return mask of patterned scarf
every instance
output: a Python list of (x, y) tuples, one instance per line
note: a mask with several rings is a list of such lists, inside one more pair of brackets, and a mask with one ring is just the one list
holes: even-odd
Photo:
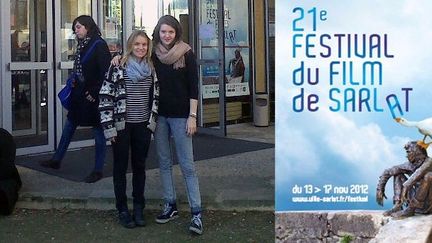
[(176, 69), (182, 68), (186, 66), (185, 61), (184, 54), (192, 48), (187, 44), (182, 41), (178, 41), (171, 49), (167, 50), (161, 43), (157, 44), (156, 49), (155, 47), (155, 52), (159, 60), (163, 63), (169, 65), (173, 64), (173, 68)]
[(139, 62), (138, 61), (134, 56), (130, 56), (130, 57), (127, 62), (126, 69), (127, 74), (131, 80), (135, 83), (146, 78), (147, 77), (151, 75), (151, 70), (150, 66), (145, 59)]
[(81, 58), (81, 51), (85, 49), (88, 45), (91, 39), (88, 35), (86, 38), (82, 39), (78, 39), (77, 49), (76, 50), (74, 64), (74, 72), (79, 82), (83, 83), (84, 81), (83, 73), (82, 69)]

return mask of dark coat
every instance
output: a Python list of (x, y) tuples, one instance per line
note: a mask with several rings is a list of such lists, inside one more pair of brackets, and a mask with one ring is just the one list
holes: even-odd
[(22, 185), (21, 180), (15, 165), (16, 146), (10, 133), (0, 127), (0, 214), (7, 215), (11, 214), (18, 198), (18, 192)]
[[(98, 95), (104, 79), (104, 76), (110, 65), (111, 56), (106, 42), (103, 40), (95, 46), (92, 53), (86, 62), (82, 64), (83, 68), (84, 83), (75, 82), (75, 86), (72, 91), (71, 97), (71, 107), (68, 113), (68, 118), (75, 124), (81, 126), (100, 126), (100, 117), (98, 109), (99, 100)], [(97, 39), (101, 39), (100, 37), (96, 37), (91, 40), (87, 46), (81, 53), (82, 58), (88, 50)], [(97, 101), (91, 102), (86, 99), (86, 91)]]

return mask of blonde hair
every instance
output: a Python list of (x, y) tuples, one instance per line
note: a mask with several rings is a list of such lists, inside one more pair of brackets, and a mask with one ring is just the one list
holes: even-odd
[(152, 42), (145, 31), (141, 30), (136, 30), (132, 32), (127, 41), (126, 51), (123, 56), (120, 62), (121, 67), (122, 66), (126, 66), (125, 65), (129, 59), (133, 54), (133, 46), (136, 39), (136, 38), (140, 36), (146, 38), (148, 46), (146, 56), (144, 57), (149, 65), (153, 70), (153, 64), (151, 60), (152, 46)]

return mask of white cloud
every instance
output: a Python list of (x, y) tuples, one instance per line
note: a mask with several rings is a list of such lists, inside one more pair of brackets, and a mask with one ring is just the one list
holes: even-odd
[(291, 129), (285, 129), (277, 132), (278, 135), (276, 139), (276, 156), (275, 175), (277, 179), (277, 184), (283, 183), (291, 179), (295, 175), (301, 175), (306, 177), (316, 175), (317, 172), (321, 163), (315, 147), (317, 145), (313, 141), (299, 130)]
[(396, 136), (389, 137), (385, 136), (381, 128), (376, 123), (369, 123), (362, 125), (357, 124), (354, 120), (346, 117), (342, 114), (322, 111), (314, 114), (309, 114), (301, 113), (296, 115), (301, 117), (292, 118), (286, 117), (289, 121), (278, 120), (276, 141), (276, 179), (285, 181), (285, 177), (293, 177), (301, 175), (306, 177), (316, 175), (320, 168), (328, 168), (329, 161), (323, 161), (323, 157), (330, 155), (337, 160), (339, 164), (344, 164), (358, 172), (359, 178), (363, 177), (365, 181), (376, 181), (376, 174), (381, 173), (384, 168), (401, 163), (405, 160), (403, 146), (409, 139)]
[(330, 152), (338, 155), (344, 162), (351, 164), (363, 174), (367, 175), (382, 168), (383, 164), (392, 163), (396, 163), (401, 160), (399, 154), (406, 140), (398, 137), (386, 137), (379, 126), (374, 123), (369, 123), (364, 125), (360, 125), (338, 113), (323, 112), (319, 115), (326, 121), (326, 129), (322, 132), (323, 140), (327, 145)]

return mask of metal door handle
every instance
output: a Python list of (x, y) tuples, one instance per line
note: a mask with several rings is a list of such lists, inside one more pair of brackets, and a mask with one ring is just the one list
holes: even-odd
[(73, 62), (71, 61), (67, 61), (69, 62), (59, 62), (58, 64), (58, 68), (62, 70), (68, 69), (72, 69), (73, 67)]

